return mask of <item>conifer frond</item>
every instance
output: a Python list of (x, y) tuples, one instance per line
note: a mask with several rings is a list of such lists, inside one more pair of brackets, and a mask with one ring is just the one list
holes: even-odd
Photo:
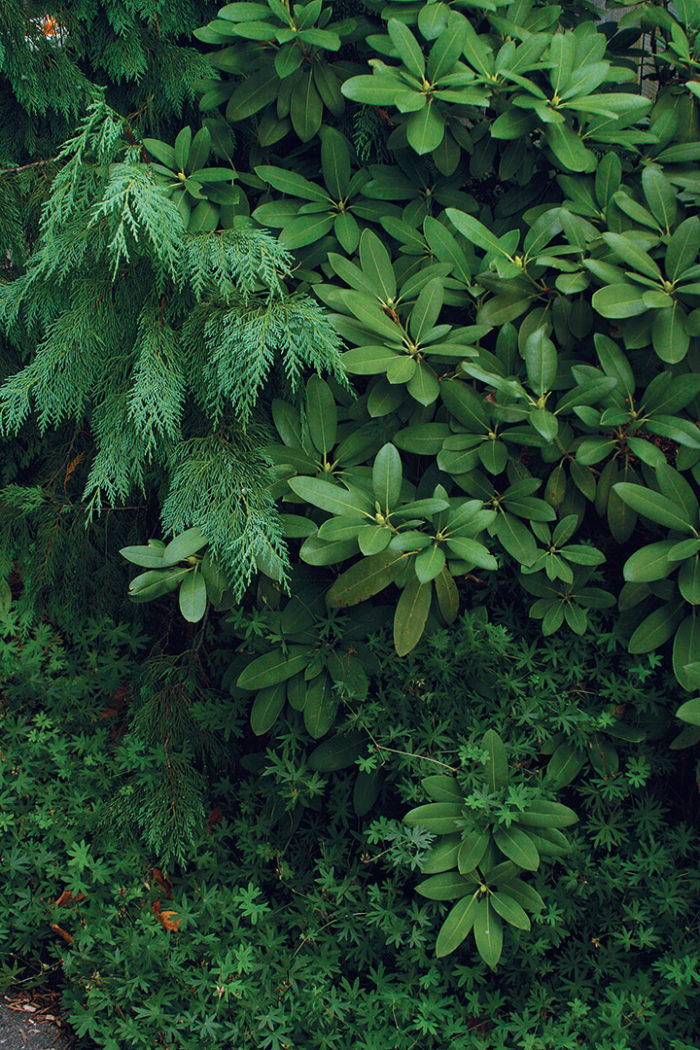
[[(292, 390), (311, 369), (345, 380), (340, 369), (340, 338), (310, 297), (287, 292), (293, 259), (272, 234), (245, 223), (214, 233), (187, 234), (180, 213), (150, 166), (139, 162), (138, 149), (124, 141), (124, 122), (99, 97), (63, 151), (26, 273), (0, 288), (0, 319), (28, 362), (0, 386), (0, 434), (15, 434), (35, 411), (40, 432), (72, 419), (80, 429), (89, 421), (94, 446), (92, 462), (86, 459), (84, 496), (90, 518), (106, 504), (127, 503), (135, 492), (146, 493), (148, 467), (158, 461), (168, 493), (160, 512), (165, 533), (177, 533), (197, 524), (203, 529), (238, 598), (260, 568), (284, 581), (288, 559), (271, 491), (271, 474), (260, 449), (268, 438), (252, 415), (272, 373)], [(180, 428), (187, 423), (187, 440), (181, 440)]]
[(204, 405), (216, 424), (229, 403), (241, 421), (248, 421), (264, 384), (275, 362), (281, 363), (284, 376), (291, 389), (295, 389), (302, 375), (309, 369), (333, 374), (340, 382), (347, 382), (337, 364), (340, 340), (318, 306), (306, 296), (298, 295), (281, 298), (249, 299), (226, 305), (204, 304), (192, 311), (183, 328), (183, 341), (191, 359), (198, 354), (203, 346), (205, 351), (203, 370), (204, 386)]
[(64, 162), (53, 182), (42, 216), (42, 235), (48, 242), (72, 215), (88, 207), (103, 184), (107, 174), (106, 166), (116, 157), (124, 132), (123, 120), (105, 102), (101, 95), (93, 100), (75, 134), (65, 142), (57, 157), (57, 163)]
[(117, 317), (111, 285), (100, 277), (86, 280), (75, 293), (72, 305), (60, 312), (49, 325), (32, 361), (22, 370), (9, 378), (0, 390), (0, 433), (15, 433), (25, 420), (32, 401), (37, 411), (40, 430), (44, 432), (49, 425), (56, 425), (67, 418), (80, 418), (105, 365), (105, 346), (118, 344), (122, 321)]
[(122, 377), (116, 377), (111, 384), (104, 399), (94, 410), (91, 421), (97, 448), (85, 487), (84, 498), (88, 499), (90, 516), (100, 513), (104, 495), (111, 505), (126, 501), (130, 494), (136, 489), (144, 491), (144, 464), (143, 443), (129, 419), (128, 394)]
[(112, 277), (116, 278), (120, 265), (128, 263), (136, 244), (144, 251), (143, 240), (147, 241), (146, 250), (150, 249), (151, 258), (158, 264), (158, 270), (174, 279), (178, 277), (184, 233), (183, 221), (175, 204), (170, 200), (162, 186), (158, 184), (152, 171), (145, 165), (116, 164), (111, 167), (109, 179), (105, 187), (103, 198), (94, 206), (87, 230), (92, 232), (96, 225), (105, 219), (109, 238), (106, 248), (110, 261)]
[(233, 427), (210, 436), (183, 441), (174, 448), (170, 457), (170, 485), (161, 513), (164, 533), (178, 533), (199, 524), (209, 540), (212, 553), (221, 563), (238, 600), (258, 569), (258, 559), (276, 560), (282, 578), (286, 577), (288, 563), (285, 545), (281, 536), (281, 524), (274, 502), (269, 493), (271, 479), (269, 465), (260, 450), (270, 436), (256, 424), (250, 424), (244, 431)]
[(143, 446), (144, 455), (150, 459), (159, 444), (173, 440), (178, 436), (184, 408), (185, 392), (182, 352), (178, 335), (163, 317), (161, 309), (152, 301), (144, 305), (139, 318), (136, 348), (138, 359), (131, 377), (132, 384), (128, 397), (128, 416)]
[(281, 274), (288, 274), (292, 261), (291, 255), (281, 247), (278, 240), (267, 231), (255, 229), (251, 226), (186, 236), (183, 278), (189, 281), (197, 301), (213, 293), (226, 300), (234, 293), (240, 297), (266, 289), (275, 294), (282, 293)]

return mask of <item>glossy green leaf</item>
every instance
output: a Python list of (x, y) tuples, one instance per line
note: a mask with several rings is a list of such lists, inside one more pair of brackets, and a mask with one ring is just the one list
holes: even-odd
[(268, 68), (263, 71), (251, 74), (235, 90), (228, 103), (226, 110), (226, 118), (231, 121), (241, 121), (256, 113), (276, 99), (279, 90), (280, 80), (275, 71)]
[(403, 478), (401, 458), (397, 449), (392, 443), (387, 443), (380, 449), (375, 458), (372, 469), (372, 482), (374, 495), (384, 513), (388, 513), (398, 502), (401, 490)]
[(676, 712), (676, 717), (694, 726), (700, 726), (700, 697), (696, 697), (682, 703)]
[(499, 883), (501, 890), (523, 907), (522, 908), (535, 913), (538, 913), (544, 910), (545, 904), (539, 893), (531, 886), (518, 878), (510, 878)]
[(397, 105), (404, 101), (410, 101), (416, 93), (405, 86), (407, 85), (396, 77), (382, 74), (353, 76), (342, 84), (341, 89), (343, 96), (351, 100), (374, 106)]
[(442, 308), (443, 300), (443, 281), (439, 278), (431, 279), (422, 289), (409, 318), (409, 330), (411, 337), (419, 346), (424, 338), (436, 324)]
[(447, 23), (430, 50), (427, 63), (427, 77), (431, 83), (439, 82), (444, 75), (449, 74), (460, 57), (463, 49), (466, 32), (464, 24), (464, 19), (452, 10), (447, 17)]
[(447, 539), (447, 546), (451, 554), (473, 566), (487, 570), (494, 570), (498, 568), (498, 563), (485, 546), (477, 541), (469, 538), (456, 536)]
[(406, 556), (403, 552), (389, 550), (360, 561), (347, 570), (334, 582), (327, 595), (328, 604), (332, 608), (352, 606), (368, 599), (389, 586), (398, 576), (405, 564)]
[(163, 566), (173, 566), (195, 554), (209, 542), (199, 526), (195, 526), (180, 534), (167, 544), (163, 552), (162, 561)]
[(133, 564), (141, 567), (153, 569), (165, 567), (164, 556), (165, 545), (158, 547), (149, 545), (147, 546), (133, 546), (121, 548), (119, 552), (124, 558)]
[(485, 225), (472, 216), (453, 208), (447, 207), (444, 212), (447, 217), (461, 234), (471, 243), (494, 255), (510, 259), (510, 254), (503, 246), (500, 239), (493, 234)]
[(360, 520), (365, 520), (367, 514), (373, 511), (373, 504), (366, 494), (358, 490), (351, 492), (340, 486), (319, 478), (303, 477), (296, 477), (289, 480), (289, 487), (307, 502), (332, 514), (345, 516), (356, 517)]
[(539, 328), (528, 337), (525, 343), (524, 355), (529, 383), (534, 393), (540, 397), (551, 389), (557, 374), (557, 352), (554, 344), (548, 337), (544, 328)]
[(404, 823), (411, 825), (421, 825), (434, 834), (449, 834), (458, 830), (463, 811), (463, 805), (459, 803), (429, 803), (412, 809), (403, 818)]
[(466, 874), (475, 870), (482, 863), (492, 837), (488, 831), (474, 831), (465, 837), (460, 845), (457, 857), (457, 866), (461, 874)]
[(675, 545), (674, 541), (663, 541), (647, 545), (641, 548), (628, 558), (623, 571), (625, 580), (632, 582), (648, 582), (664, 578), (677, 566), (668, 560), (668, 554)]
[(397, 19), (391, 18), (387, 24), (388, 33), (404, 66), (416, 77), (422, 81), (425, 73), (425, 60), (421, 49), (416, 39), (408, 27)]
[(461, 843), (461, 836), (457, 833), (442, 837), (435, 845), (431, 847), (425, 855), (421, 867), (422, 874), (433, 874), (448, 871), (456, 866), (458, 853)]
[(406, 124), (406, 132), (408, 141), (412, 148), (420, 155), (429, 153), (436, 149), (442, 141), (445, 133), (445, 121), (435, 103), (429, 103), (417, 112), (411, 113)]
[(495, 534), (506, 551), (522, 565), (529, 566), (534, 562), (537, 556), (537, 545), (531, 532), (524, 524), (512, 515), (505, 513), (499, 513), (496, 521)]
[(269, 165), (260, 165), (255, 168), (256, 175), (282, 193), (321, 203), (329, 202), (328, 194), (317, 185), (296, 172), (282, 168)]
[(687, 560), (681, 565), (678, 576), (678, 587), (683, 598), (689, 603), (693, 605), (700, 605), (700, 559), (697, 555)]
[(290, 116), (293, 128), (301, 142), (309, 142), (318, 133), (321, 126), (323, 113), (323, 105), (314, 80), (313, 70), (311, 68), (293, 88), (290, 103)]
[(306, 394), (307, 422), (312, 442), (317, 450), (322, 453), (328, 453), (334, 446), (336, 442), (337, 426), (337, 412), (336, 403), (330, 388), (318, 375), (314, 375), (308, 380)]
[(179, 595), (179, 608), (185, 620), (192, 623), (197, 623), (202, 619), (205, 613), (207, 604), (207, 589), (205, 581), (200, 572), (190, 571), (184, 578), (180, 586)]
[(416, 575), (421, 584), (427, 584), (438, 576), (442, 571), (445, 566), (446, 559), (444, 550), (436, 544), (432, 544), (417, 555), (414, 564)]
[(692, 531), (694, 523), (683, 509), (661, 494), (640, 485), (622, 482), (615, 484), (613, 488), (623, 502), (641, 515), (656, 523), (669, 528), (686, 532)]
[(396, 295), (396, 279), (389, 253), (379, 238), (373, 231), (366, 229), (361, 236), (359, 249), (362, 272), (369, 281), (374, 293), (385, 302), (392, 300)]
[(700, 218), (694, 215), (683, 220), (674, 230), (669, 240), (666, 252), (665, 261), (666, 277), (671, 281), (676, 281), (683, 273), (687, 269), (696, 262), (700, 248)]
[(669, 232), (676, 219), (677, 211), (677, 197), (675, 188), (666, 178), (661, 168), (652, 164), (647, 164), (642, 171), (642, 184), (645, 196), (651, 212), (661, 227)]
[(463, 797), (462, 791), (453, 776), (446, 774), (434, 774), (421, 778), (421, 786), (431, 799), (433, 801), (447, 802), (452, 801), (461, 801)]
[(353, 791), (353, 809), (356, 815), (360, 817), (365, 816), (373, 807), (379, 795), (383, 779), (382, 771), (378, 769), (366, 772), (360, 771), (357, 775)]
[(415, 400), (425, 406), (433, 404), (439, 396), (440, 386), (435, 372), (424, 361), (420, 361), (419, 366), (414, 375), (407, 384), (406, 389)]
[(283, 681), (262, 689), (257, 693), (251, 710), (250, 719), (251, 728), (254, 734), (260, 736), (269, 731), (275, 723), (285, 703), (287, 691), (287, 682)]
[(146, 150), (160, 162), (173, 172), (178, 170), (177, 162), (174, 148), (168, 144), (152, 138), (143, 138), (143, 144)]
[(523, 930), (529, 931), (531, 927), (530, 920), (526, 913), (519, 903), (506, 892), (495, 891), (489, 898), (495, 912), (510, 925)]
[(448, 955), (455, 951), (463, 942), (472, 930), (477, 912), (478, 903), (476, 894), (462, 898), (450, 911), (439, 932), (435, 948), (436, 956), (440, 958)]
[(280, 649), (266, 653), (251, 661), (238, 677), (236, 683), (237, 687), (250, 690), (260, 690), (287, 680), (304, 669), (314, 652), (305, 646), (291, 646), (287, 653)]
[(647, 308), (642, 299), (642, 287), (630, 284), (620, 283), (605, 286), (594, 293), (592, 300), (593, 308), (603, 317), (613, 319), (622, 319), (632, 317), (646, 312)]
[(474, 890), (474, 885), (472, 881), (465, 878), (457, 872), (448, 871), (436, 874), (416, 885), (416, 892), (431, 900), (453, 900), (465, 897), (468, 894), (472, 894)]
[(578, 817), (575, 811), (563, 804), (543, 799), (537, 799), (529, 803), (527, 810), (517, 816), (518, 823), (523, 826), (536, 828), (547, 827), (561, 828), (570, 826), (578, 822)]
[(446, 565), (441, 572), (434, 580), (435, 592), (441, 615), (447, 624), (453, 623), (459, 613), (459, 592), (452, 576)]
[(538, 851), (530, 835), (516, 826), (512, 824), (509, 828), (497, 827), (493, 833), (494, 842), (502, 853), (521, 868), (528, 870), (535, 870), (539, 867), (540, 857)]
[(663, 645), (673, 636), (682, 617), (682, 613), (676, 604), (665, 604), (648, 614), (634, 631), (628, 644), (628, 652), (633, 653), (643, 653), (652, 651)]
[(501, 737), (494, 730), (488, 729), (482, 739), (482, 747), (487, 753), (487, 760), (485, 766), (485, 775), (489, 791), (495, 791), (509, 784), (509, 773), (506, 749)]
[(686, 670), (687, 666), (700, 661), (700, 617), (693, 613), (685, 618), (676, 631), (674, 638), (672, 659), (675, 676), (682, 687), (687, 690), (691, 690), (694, 685), (693, 673)]
[(364, 752), (367, 741), (366, 735), (358, 730), (353, 730), (346, 733), (337, 734), (316, 747), (308, 757), (308, 764), (311, 769), (321, 772), (332, 772), (352, 766), (357, 758)]
[(595, 155), (587, 149), (579, 135), (567, 124), (554, 124), (548, 123), (545, 127), (545, 138), (553, 154), (566, 170), (577, 172), (591, 171), (595, 166)]
[(602, 235), (605, 242), (626, 265), (637, 272), (660, 282), (664, 281), (663, 276), (658, 265), (647, 252), (640, 248), (637, 242), (632, 234), (622, 234), (606, 232)]
[(685, 358), (690, 346), (690, 336), (688, 332), (686, 321), (686, 315), (681, 305), (677, 302), (658, 310), (655, 314), (652, 325), (652, 343), (655, 351), (662, 361), (671, 364), (677, 364)]
[(312, 739), (318, 739), (326, 734), (334, 724), (339, 700), (328, 675), (324, 671), (309, 683), (303, 713), (304, 725)]
[(396, 606), (393, 625), (394, 646), (399, 656), (405, 656), (415, 648), (423, 634), (430, 609), (432, 594), (432, 587), (430, 583), (421, 583), (417, 577), (412, 577), (403, 590)]
[(546, 770), (546, 779), (556, 791), (566, 786), (574, 780), (585, 764), (585, 757), (580, 750), (568, 743), (562, 743), (556, 748), (551, 757)]
[(476, 947), (481, 957), (491, 969), (495, 969), (501, 957), (503, 941), (503, 929), (501, 920), (494, 910), (489, 897), (477, 901), (474, 918), (473, 930)]

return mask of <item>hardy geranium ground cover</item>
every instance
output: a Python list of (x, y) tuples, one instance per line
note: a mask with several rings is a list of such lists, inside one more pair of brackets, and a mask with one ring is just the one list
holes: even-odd
[(9, 3), (0, 15), (2, 241), (0, 418), (1, 798), (3, 982), (62, 981), (67, 1017), (86, 1047), (431, 1047), (629, 1050), (692, 1050), (698, 1027), (698, 863), (696, 746), (700, 740), (700, 518), (699, 11), (695, 3), (615, 5), (480, 2), (210, 3), (142, 1), (127, 5)]

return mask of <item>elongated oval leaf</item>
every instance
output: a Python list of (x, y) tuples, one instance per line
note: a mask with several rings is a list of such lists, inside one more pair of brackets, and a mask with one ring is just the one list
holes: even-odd
[(207, 604), (207, 589), (205, 581), (200, 572), (190, 571), (184, 578), (180, 586), (179, 595), (179, 608), (185, 620), (192, 623), (197, 623), (203, 618)]
[(429, 803), (412, 809), (403, 817), (403, 822), (409, 825), (421, 825), (434, 834), (450, 834), (459, 828), (457, 822), (462, 818), (463, 810), (463, 805), (459, 803)]
[(488, 252), (504, 258), (510, 258), (510, 254), (503, 246), (500, 239), (493, 234), (485, 225), (472, 216), (448, 206), (445, 211), (447, 217), (461, 234), (466, 237), (469, 242)]
[(393, 626), (394, 645), (399, 656), (405, 656), (415, 648), (423, 634), (430, 608), (432, 596), (432, 587), (430, 583), (421, 583), (416, 577), (412, 577), (402, 592), (396, 607)]
[(323, 671), (309, 684), (303, 712), (304, 724), (312, 739), (318, 739), (326, 734), (334, 723), (339, 700), (338, 694), (334, 691), (330, 677)]
[(455, 867), (457, 863), (457, 857), (461, 842), (461, 837), (458, 833), (444, 837), (439, 841), (425, 854), (421, 868), (423, 874), (432, 874), (447, 871)]
[(675, 541), (660, 541), (641, 548), (628, 558), (623, 571), (624, 579), (631, 582), (651, 582), (665, 577), (678, 566), (667, 558), (669, 553), (676, 544)]
[(403, 478), (401, 457), (396, 447), (392, 443), (387, 443), (380, 449), (375, 458), (372, 470), (372, 481), (374, 495), (384, 513), (388, 513), (398, 502), (401, 490)]
[(454, 900), (465, 896), (475, 890), (473, 881), (466, 879), (457, 872), (448, 871), (434, 875), (415, 886), (416, 892), (432, 900)]
[(281, 649), (266, 653), (252, 661), (239, 675), (236, 683), (238, 687), (251, 690), (258, 690), (285, 681), (304, 669), (313, 655), (313, 650), (305, 646), (299, 647), (291, 647), (286, 655)]
[(358, 730), (353, 730), (346, 733), (337, 734), (316, 747), (308, 757), (308, 764), (311, 769), (322, 772), (332, 772), (352, 766), (357, 758), (362, 754), (366, 746), (367, 739), (366, 734)]
[(538, 397), (546, 393), (551, 389), (557, 375), (557, 352), (554, 344), (548, 337), (544, 328), (539, 328), (526, 338), (524, 354), (528, 378), (531, 388)]
[(431, 799), (434, 801), (448, 802), (453, 801), (461, 801), (463, 797), (462, 792), (457, 782), (452, 776), (445, 774), (436, 774), (422, 778), (421, 785)]
[(676, 712), (676, 717), (694, 726), (700, 726), (700, 697), (695, 697), (683, 703)]
[(624, 503), (639, 514), (658, 524), (676, 530), (687, 532), (692, 532), (694, 523), (682, 507), (676, 504), (661, 494), (638, 484), (621, 482), (613, 485), (613, 489)]
[(312, 442), (319, 452), (325, 454), (331, 450), (336, 443), (337, 423), (337, 410), (335, 400), (327, 383), (315, 374), (308, 380), (306, 395), (307, 422)]
[(328, 592), (327, 599), (328, 605), (335, 608), (351, 606), (366, 600), (383, 590), (395, 580), (403, 569), (407, 555), (402, 552), (389, 550), (364, 559), (351, 567), (336, 580)]
[(694, 684), (694, 674), (686, 670), (687, 665), (697, 663), (700, 659), (700, 617), (694, 612), (685, 618), (675, 634), (673, 648), (673, 667), (676, 678), (684, 689), (691, 690)]
[(289, 480), (289, 485), (291, 489), (309, 503), (332, 514), (363, 519), (367, 513), (373, 509), (372, 504), (366, 494), (357, 490), (350, 492), (343, 488), (321, 478), (301, 477), (296, 477)]
[(530, 920), (523, 908), (515, 899), (505, 892), (500, 892), (496, 891), (491, 895), (490, 900), (496, 913), (502, 917), (509, 925), (525, 930), (530, 930), (531, 926)]
[(477, 896), (473, 894), (462, 899), (450, 910), (440, 930), (436, 943), (435, 951), (437, 957), (443, 957), (452, 953), (460, 946), (472, 930), (477, 910)]
[(269, 731), (275, 723), (284, 705), (286, 698), (287, 682), (279, 682), (259, 691), (256, 696), (251, 710), (250, 719), (251, 728), (255, 735), (259, 736)]
[(515, 826), (508, 827), (499, 827), (494, 830), (493, 837), (497, 846), (502, 853), (520, 867), (530, 871), (538, 868), (540, 859), (538, 851), (532, 839), (526, 832)]
[(474, 924), (473, 928), (475, 943), (479, 954), (491, 969), (495, 969), (501, 956), (503, 941), (503, 929), (501, 920), (487, 897), (477, 902), (474, 918)]
[(362, 273), (369, 281), (374, 294), (384, 302), (391, 300), (396, 296), (396, 279), (389, 253), (379, 238), (373, 231), (366, 229), (361, 236), (359, 250)]
[(491, 841), (491, 834), (487, 831), (474, 831), (462, 841), (457, 856), (457, 865), (461, 874), (466, 874), (475, 870), (482, 862)]
[(531, 803), (526, 811), (518, 815), (517, 819), (519, 824), (526, 827), (551, 827), (558, 828), (567, 827), (577, 823), (578, 817), (575, 811), (563, 804), (543, 799), (537, 799)]
[(434, 583), (436, 596), (441, 615), (447, 624), (453, 623), (459, 613), (459, 591), (449, 570), (446, 565), (442, 571), (435, 579)]
[(641, 622), (633, 633), (628, 644), (628, 652), (633, 653), (639, 653), (650, 652), (664, 644), (673, 636), (682, 617), (682, 613), (677, 604), (666, 603), (653, 611)]
[(150, 546), (131, 546), (120, 549), (119, 553), (128, 561), (141, 567), (152, 569), (165, 567), (164, 556), (164, 548), (154, 548)]
[(196, 553), (207, 544), (208, 540), (200, 528), (196, 526), (185, 531), (168, 543), (163, 552), (163, 558), (162, 565), (167, 566), (172, 566)]

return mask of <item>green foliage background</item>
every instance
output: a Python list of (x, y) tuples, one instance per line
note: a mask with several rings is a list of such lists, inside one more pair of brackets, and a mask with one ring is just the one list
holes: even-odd
[(0, 15), (1, 334), (0, 609), (3, 617), (2, 758), (5, 984), (63, 974), (67, 1015), (86, 1045), (121, 1046), (438, 1046), (690, 1050), (698, 1025), (696, 770), (691, 749), (700, 741), (699, 429), (700, 267), (698, 83), (700, 16), (695, 3), (637, 4), (618, 21), (589, 3), (483, 2), (231, 3), (135, 3), (8, 4)]

